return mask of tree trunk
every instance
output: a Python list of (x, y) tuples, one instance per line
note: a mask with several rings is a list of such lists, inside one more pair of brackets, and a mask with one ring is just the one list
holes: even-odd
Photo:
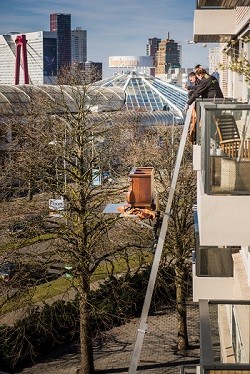
[(175, 276), (176, 298), (176, 304), (177, 318), (178, 330), (177, 328), (178, 333), (177, 346), (178, 351), (183, 351), (188, 349), (188, 344), (187, 321), (187, 313), (186, 300), (185, 283), (186, 285), (185, 272), (181, 267), (176, 266), (175, 271)]
[(94, 363), (92, 343), (91, 323), (90, 322), (89, 295), (88, 288), (85, 292), (82, 288), (80, 294), (80, 301), (79, 305), (80, 309), (80, 344), (81, 360), (80, 369), (79, 373), (84, 374), (94, 374)]

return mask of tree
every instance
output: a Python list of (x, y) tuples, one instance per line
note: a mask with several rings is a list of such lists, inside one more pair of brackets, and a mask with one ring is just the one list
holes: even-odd
[[(194, 244), (193, 205), (195, 201), (196, 189), (196, 183), (195, 174), (192, 168), (192, 147), (187, 143), (178, 180), (172, 206), (172, 213), (165, 242), (163, 256), (160, 267), (171, 266), (175, 275), (173, 281), (175, 285), (175, 298), (174, 302), (177, 314), (178, 326), (177, 349), (181, 351), (188, 349), (187, 314), (187, 300), (190, 282), (190, 264), (191, 254)], [(139, 131), (134, 137), (134, 144), (132, 142), (130, 152), (133, 147), (137, 152), (133, 153), (133, 162), (142, 164), (145, 166), (153, 166), (155, 171), (155, 176), (156, 188), (159, 194), (161, 211), (164, 211), (167, 203), (168, 193), (170, 185), (179, 143), (181, 128), (176, 126), (166, 127), (156, 126), (141, 134)]]
[(220, 63), (218, 66), (219, 69), (224, 70), (230, 70), (244, 76), (244, 78), (247, 84), (250, 82), (250, 64), (248, 56), (246, 52), (238, 50), (240, 49), (239, 44), (240, 42), (245, 44), (249, 43), (250, 39), (249, 36), (245, 36), (240, 39), (240, 41), (235, 40), (231, 40), (231, 41), (228, 45), (228, 50), (224, 53), (227, 57), (228, 62), (224, 63)]
[[(102, 210), (108, 202), (123, 202), (128, 186), (127, 176), (133, 165), (154, 166), (156, 186), (160, 196), (161, 208), (165, 205), (178, 146), (179, 131), (172, 127), (168, 128), (159, 126), (146, 127), (140, 124), (140, 114), (132, 116), (124, 112), (93, 114), (95, 107), (105, 107), (106, 99), (101, 99), (107, 92), (99, 92), (90, 85), (76, 85), (73, 78), (73, 84), (68, 86), (57, 86), (56, 93), (48, 87), (43, 89), (48, 91), (45, 96), (34, 96), (34, 105), (30, 107), (30, 117), (20, 127), (20, 118), (16, 117), (16, 135), (13, 144), (13, 175), (16, 166), (23, 161), (23, 171), (19, 178), (25, 182), (31, 160), (34, 172), (33, 187), (46, 192), (50, 197), (61, 201), (64, 206), (61, 218), (51, 218), (47, 220), (57, 238), (54, 244), (56, 248), (55, 254), (61, 261), (70, 265), (72, 276), (72, 284), (78, 292), (80, 308), (80, 329), (81, 367), (82, 373), (92, 373), (94, 369), (92, 349), (92, 338), (90, 329), (91, 305), (89, 297), (90, 291), (90, 277), (102, 262), (108, 261), (112, 262), (116, 254), (122, 253), (129, 248), (152, 249), (152, 231), (140, 227), (136, 224), (119, 219), (117, 215), (105, 215)], [(181, 350), (187, 343), (185, 320), (186, 293), (184, 287), (188, 278), (187, 263), (193, 243), (191, 210), (194, 189), (189, 189), (193, 182), (190, 164), (190, 153), (187, 153), (183, 170), (180, 177), (174, 209), (166, 245), (166, 254), (163, 260), (173, 265), (175, 273), (176, 294), (178, 298), (177, 307), (181, 322), (179, 335), (182, 343), (177, 345)], [(104, 170), (110, 172), (113, 182), (95, 185), (95, 181), (102, 178)], [(117, 107), (116, 96), (111, 94), (109, 100), (114, 100), (114, 107)], [(71, 82), (69, 76), (66, 82)], [(51, 257), (51, 251), (46, 257)]]
[(246, 56), (245, 54), (242, 54), (237, 57), (231, 58), (233, 59), (227, 63), (229, 64), (219, 64), (219, 68), (223, 70), (224, 70), (228, 69), (237, 73), (244, 76), (246, 82), (249, 83), (250, 81), (250, 64), (249, 60)]
[[(129, 248), (145, 248), (150, 247), (151, 232), (140, 235), (140, 229), (136, 226), (130, 225), (130, 230), (119, 218), (118, 214), (103, 214), (103, 210), (108, 202), (124, 201), (124, 193), (128, 187), (127, 179), (121, 178), (113, 183), (102, 183), (103, 171), (107, 170), (120, 176), (117, 149), (121, 149), (124, 142), (124, 128), (132, 126), (125, 113), (92, 114), (93, 107), (101, 107), (106, 105), (107, 99), (105, 89), (98, 90), (90, 85), (57, 86), (55, 91), (47, 88), (47, 94), (41, 97), (35, 96), (30, 104), (33, 109), (20, 126), (20, 117), (16, 116), (17, 121), (12, 128), (16, 130), (12, 145), (12, 153), (11, 162), (13, 175), (17, 165), (23, 164), (15, 178), (22, 181), (32, 180), (30, 197), (38, 187), (65, 206), (59, 217), (53, 216), (46, 220), (57, 237), (54, 247), (57, 258), (62, 262), (71, 265), (72, 283), (78, 294), (80, 317), (80, 327), (81, 372), (85, 374), (94, 373), (91, 326), (90, 278), (101, 263), (108, 260), (113, 261), (115, 254), (122, 253)], [(108, 89), (109, 95), (108, 99), (117, 107), (117, 91), (114, 95)], [(119, 148), (111, 147), (113, 141)], [(100, 180), (101, 184), (95, 183)], [(12, 113), (12, 122), (14, 117)]]
[[(175, 275), (174, 279), (176, 294), (176, 298), (175, 302), (177, 314), (178, 329), (177, 346), (177, 350), (182, 351), (188, 349), (187, 314), (187, 298), (189, 295), (191, 278), (190, 276), (191, 254), (194, 247), (194, 233), (193, 206), (196, 200), (196, 180), (192, 165), (192, 147), (187, 143), (180, 170), (172, 205), (172, 213), (169, 225), (169, 233), (166, 240), (165, 249), (164, 262), (172, 265)], [(174, 157), (176, 157), (179, 140), (180, 129), (175, 129), (174, 140), (172, 146), (174, 149)], [(167, 201), (167, 194), (165, 191), (162, 202), (166, 205)]]

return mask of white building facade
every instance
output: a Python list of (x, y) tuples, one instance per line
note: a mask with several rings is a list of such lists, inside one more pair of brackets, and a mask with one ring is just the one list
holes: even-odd
[[(213, 57), (211, 70), (215, 69), (216, 62), (223, 63), (224, 67), (220, 74), (220, 82), (225, 98), (212, 101), (196, 100), (198, 132), (194, 149), (194, 169), (197, 173), (196, 249), (193, 258), (193, 300), (200, 304), (200, 363), (195, 372), (200, 374), (221, 373), (250, 373), (250, 235), (249, 227), (250, 213), (250, 87), (244, 74), (231, 70), (229, 63), (243, 55), (249, 63), (250, 57), (250, 8), (249, 0), (218, 0), (215, 7), (213, 0), (198, 0), (194, 16), (194, 41), (200, 43), (220, 43), (219, 49), (211, 51), (210, 57)], [(209, 308), (217, 303), (216, 318), (213, 318)], [(212, 328), (217, 323), (218, 337)], [(226, 131), (229, 136), (226, 141)]]
[[(220, 55), (217, 59), (219, 62), (224, 64), (225, 68), (232, 62), (243, 55), (249, 62), (250, 58), (250, 30), (249, 32), (250, 9), (248, 0), (236, 0), (230, 1), (218, 0), (216, 8), (213, 1), (205, 0), (200, 0), (194, 14), (194, 41), (199, 43), (220, 43)], [(248, 101), (250, 98), (249, 88), (243, 76), (231, 70), (225, 69), (223, 74), (220, 74), (221, 79), (220, 83), (225, 89), (224, 94), (228, 97), (236, 98), (241, 101)]]
[[(27, 57), (28, 65), (29, 83), (34, 84), (50, 84), (54, 83), (56, 75), (56, 63), (57, 59), (56, 50), (56, 32), (38, 31), (37, 32), (25, 33), (27, 42)], [(0, 35), (0, 84), (14, 84), (15, 80), (16, 56), (16, 45), (15, 41), (18, 34), (9, 34), (7, 35)], [(22, 49), (21, 52), (20, 75), (20, 84), (24, 83), (23, 65), (22, 56)]]

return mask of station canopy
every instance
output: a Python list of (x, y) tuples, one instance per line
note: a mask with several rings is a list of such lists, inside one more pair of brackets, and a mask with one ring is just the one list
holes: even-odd
[(176, 116), (183, 118), (183, 113), (185, 105), (187, 101), (187, 91), (175, 84), (168, 83), (158, 78), (136, 71), (129, 71), (122, 73), (117, 73), (110, 77), (102, 80), (95, 83), (96, 86), (109, 87), (119, 87), (123, 89), (126, 95), (125, 107), (129, 110), (151, 111), (169, 111)]
[(86, 95), (86, 105), (89, 110), (94, 116), (98, 117), (103, 113), (108, 112), (121, 111), (128, 116), (132, 116), (134, 112), (140, 112), (140, 117), (143, 123), (147, 124), (162, 123), (166, 124), (177, 123), (183, 123), (183, 117), (184, 109), (187, 99), (187, 91), (180, 87), (174, 84), (167, 83), (158, 78), (136, 71), (130, 71), (122, 73), (117, 73), (110, 77), (89, 85), (87, 92), (82, 86), (36, 85), (0, 85), (0, 113), (7, 113), (15, 108), (15, 112), (25, 113), (30, 102), (35, 98), (53, 98), (60, 112), (61, 105), (66, 103), (72, 112), (78, 112), (78, 101), (79, 95)]
[(0, 85), (0, 112), (5, 113), (13, 111), (13, 109), (20, 112), (25, 111), (30, 102), (35, 101), (38, 105), (46, 101), (48, 98), (55, 103), (55, 110), (62, 111), (64, 107), (71, 110), (71, 112), (77, 112), (81, 101), (80, 96), (84, 97), (84, 102), (88, 111), (111, 111), (120, 110), (124, 103), (125, 97), (124, 91), (118, 87), (97, 87), (89, 86), (86, 90), (84, 86), (56, 85), (33, 85)]

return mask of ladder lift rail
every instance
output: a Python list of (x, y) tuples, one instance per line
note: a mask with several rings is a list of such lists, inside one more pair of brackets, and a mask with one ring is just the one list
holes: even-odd
[(177, 180), (184, 151), (189, 128), (190, 122), (191, 120), (192, 108), (191, 106), (187, 112), (184, 125), (179, 147), (176, 160), (174, 171), (172, 179), (167, 203), (161, 227), (151, 271), (146, 293), (143, 306), (139, 327), (137, 331), (137, 335), (135, 344), (130, 363), (128, 374), (136, 374), (142, 348), (144, 337), (147, 330), (147, 320), (154, 288), (160, 262), (165, 239), (167, 232), (169, 219), (171, 214), (172, 203), (176, 187)]

